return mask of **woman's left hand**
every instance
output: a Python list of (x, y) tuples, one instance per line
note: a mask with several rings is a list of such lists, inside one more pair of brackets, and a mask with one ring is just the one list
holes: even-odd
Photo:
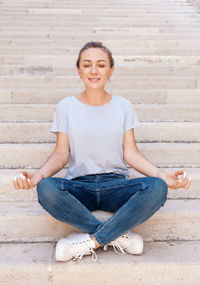
[[(190, 187), (191, 181), (191, 177), (188, 177), (185, 170), (174, 171), (170, 173), (166, 172), (162, 170), (161, 170), (157, 172), (157, 177), (159, 177), (163, 179), (167, 184), (170, 189), (177, 189), (182, 188), (187, 189)], [(182, 175), (182, 177), (180, 178), (177, 177), (180, 175)]]

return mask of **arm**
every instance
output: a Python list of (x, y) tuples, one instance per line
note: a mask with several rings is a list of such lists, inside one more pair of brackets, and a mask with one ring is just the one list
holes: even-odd
[[(14, 179), (14, 188), (18, 189), (22, 188), (23, 189), (29, 189), (33, 187), (39, 183), (41, 179), (52, 176), (53, 175), (63, 168), (66, 164), (69, 158), (69, 145), (68, 138), (67, 134), (59, 132), (57, 134), (56, 146), (53, 152), (49, 157), (42, 167), (35, 173), (21, 172), (24, 175)], [(24, 176), (25, 178), (22, 177)]]
[(127, 130), (124, 134), (123, 150), (124, 158), (128, 165), (130, 166), (139, 172), (147, 176), (150, 176), (159, 177), (163, 179), (171, 189), (185, 188), (189, 188), (191, 180), (191, 178), (189, 178), (185, 175), (184, 174), (182, 180), (181, 180), (176, 177), (178, 176), (185, 173), (185, 170), (176, 171), (171, 173), (168, 173), (156, 167), (149, 161), (145, 158), (145, 156), (140, 153), (136, 145), (136, 143), (134, 133), (134, 128)]
[(57, 134), (57, 138), (55, 150), (53, 152), (49, 157), (45, 163), (39, 171), (39, 173), (41, 173), (43, 177), (49, 177), (53, 175), (63, 168), (66, 164), (68, 162), (69, 156), (69, 145), (68, 138), (67, 134), (59, 132)]
[(124, 158), (128, 165), (129, 165), (136, 170), (141, 173), (147, 176), (157, 176), (158, 171), (160, 171), (160, 169), (159, 169), (152, 164), (151, 163), (151, 162), (146, 159), (145, 156), (140, 153), (136, 145), (136, 143), (134, 134), (134, 130), (133, 128), (125, 132), (124, 137), (124, 141), (123, 148)]

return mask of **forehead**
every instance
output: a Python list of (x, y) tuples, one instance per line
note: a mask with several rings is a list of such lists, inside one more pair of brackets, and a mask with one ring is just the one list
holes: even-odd
[(101, 59), (105, 61), (109, 61), (108, 56), (106, 52), (99, 48), (90, 48), (88, 49), (83, 51), (81, 55), (81, 61), (87, 60), (94, 61), (101, 60)]

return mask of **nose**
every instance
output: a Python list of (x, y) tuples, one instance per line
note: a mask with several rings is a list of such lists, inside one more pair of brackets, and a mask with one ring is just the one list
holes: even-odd
[(96, 65), (92, 65), (91, 72), (93, 74), (95, 74), (97, 72)]

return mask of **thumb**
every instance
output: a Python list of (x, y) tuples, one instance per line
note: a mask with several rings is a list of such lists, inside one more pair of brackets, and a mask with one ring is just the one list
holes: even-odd
[(28, 176), (28, 172), (24, 171), (19, 172), (22, 174), (27, 178)]
[(183, 174), (185, 171), (185, 169), (183, 169), (181, 170), (175, 171), (174, 175), (175, 174), (177, 176)]

